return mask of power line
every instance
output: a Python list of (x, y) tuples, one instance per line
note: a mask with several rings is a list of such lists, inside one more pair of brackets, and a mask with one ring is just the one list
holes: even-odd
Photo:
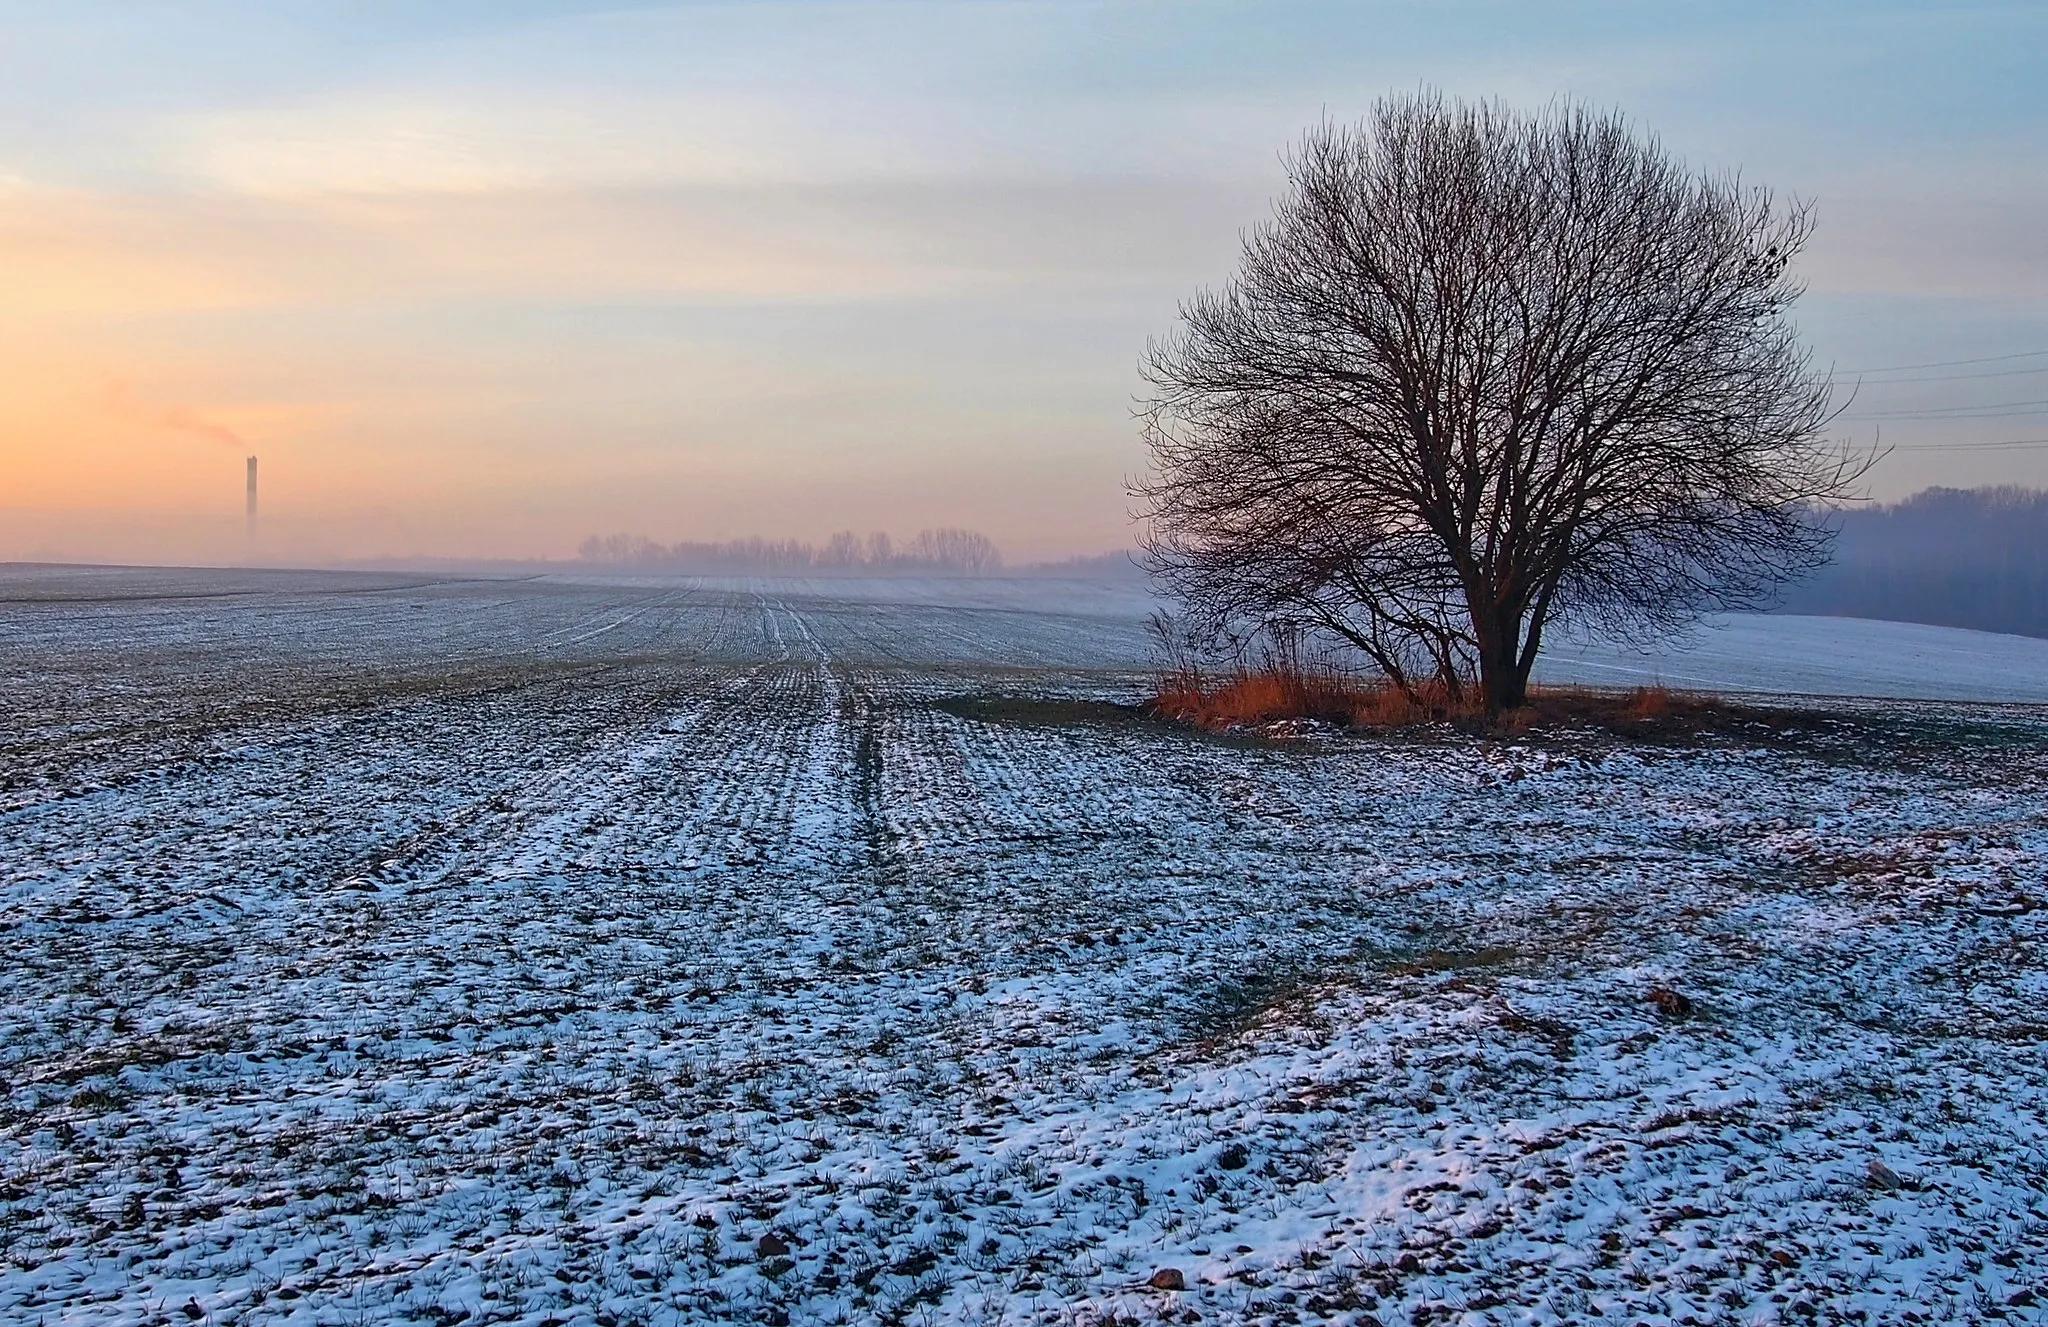
[(1843, 419), (1860, 420), (1876, 420), (1950, 422), (1965, 422), (1973, 420), (1988, 420), (2036, 417), (2048, 411), (2038, 408), (2016, 410), (1970, 413), (1932, 412), (1877, 412), (1865, 414), (1845, 415)]
[(1857, 419), (1954, 419), (2018, 417), (2041, 413), (2042, 407), (2048, 407), (2048, 400), (2025, 401), (1965, 406), (1910, 408), (1891, 410), (1859, 412), (1843, 417)]
[[(1861, 382), (1862, 386), (1875, 387), (1913, 383), (1958, 381), (2030, 375), (2048, 372), (2048, 363), (2030, 368), (1999, 370), (1978, 373), (1940, 374), (1890, 378)], [(1842, 371), (1830, 376), (1831, 380), (1840, 381), (1849, 371)]]
[(1837, 371), (1844, 374), (1876, 374), (1932, 368), (1958, 367), (1979, 364), (2005, 362), (2022, 359), (2048, 358), (2048, 350), (2042, 350), (1976, 358), (1930, 362), (1903, 365), (1845, 369)]
[(1977, 443), (1966, 443), (1894, 445), (1884, 449), (1888, 451), (1913, 451), (1917, 452), (1934, 451), (1946, 452), (1957, 451), (2016, 451), (2048, 448), (2048, 438), (2003, 440)]

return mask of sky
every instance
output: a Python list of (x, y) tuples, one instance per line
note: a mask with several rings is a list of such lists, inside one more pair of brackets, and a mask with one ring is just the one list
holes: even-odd
[[(608, 4), (519, 1), (0, 4), (0, 558), (215, 562), (570, 555), (585, 535), (630, 531), (666, 541), (973, 526), (1019, 561), (1122, 548), (1132, 540), (1125, 481), (1145, 465), (1133, 412), (1145, 339), (1172, 329), (1178, 300), (1228, 279), (1243, 231), (1268, 213), (1287, 147), (1321, 118), (1358, 119), (1382, 96), (1426, 87), (1533, 108), (1563, 95), (1622, 110), (1693, 167), (1730, 171), (1816, 206), (1799, 325), (1845, 386), (1842, 439), (1893, 448), (1869, 480), (1878, 499), (1938, 484), (2048, 483), (2048, 446), (2048, 424), (2048, 69), (2048, 5), (1075, 2)], [(262, 516), (253, 541), (243, 518), (244, 456), (261, 457)]]

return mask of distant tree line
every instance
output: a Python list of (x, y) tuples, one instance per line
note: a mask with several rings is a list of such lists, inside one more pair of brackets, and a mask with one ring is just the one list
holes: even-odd
[(899, 544), (880, 531), (863, 538), (850, 531), (835, 533), (821, 547), (804, 541), (751, 538), (719, 542), (684, 541), (666, 545), (643, 536), (620, 534), (587, 538), (579, 547), (579, 557), (588, 562), (700, 574), (727, 575), (774, 574), (877, 575), (919, 574), (982, 575), (999, 571), (1004, 563), (999, 549), (985, 536), (975, 531), (950, 527), (926, 530)]
[(1025, 564), (1014, 568), (1010, 574), (1020, 577), (1047, 579), (1066, 579), (1117, 582), (1143, 585), (1147, 573), (1131, 551), (1112, 550), (1096, 554), (1077, 555), (1062, 559)]
[(1843, 511), (1834, 518), (1839, 527), (1832, 563), (1785, 593), (1780, 608), (1787, 612), (1886, 619), (2048, 637), (2048, 491), (2007, 486), (1967, 490), (1933, 487), (1897, 503)]

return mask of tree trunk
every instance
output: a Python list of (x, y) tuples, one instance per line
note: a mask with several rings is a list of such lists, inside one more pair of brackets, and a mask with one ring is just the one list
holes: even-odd
[(1489, 719), (1498, 717), (1506, 711), (1521, 707), (1527, 702), (1526, 675), (1519, 666), (1515, 651), (1511, 646), (1483, 651), (1480, 657), (1481, 689), (1485, 712)]
[(1520, 624), (1514, 615), (1490, 603), (1472, 613), (1481, 698), (1486, 717), (1491, 719), (1526, 703), (1526, 673), (1520, 666)]

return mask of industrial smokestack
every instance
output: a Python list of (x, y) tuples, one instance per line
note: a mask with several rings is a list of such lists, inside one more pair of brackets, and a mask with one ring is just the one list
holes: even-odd
[(258, 462), (256, 456), (252, 455), (247, 458), (246, 467), (246, 512), (250, 533), (254, 533), (258, 509)]

